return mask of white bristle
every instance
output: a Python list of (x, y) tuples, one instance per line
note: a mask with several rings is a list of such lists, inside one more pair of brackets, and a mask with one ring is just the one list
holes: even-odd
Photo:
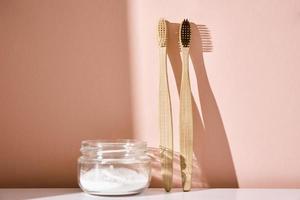
[(159, 46), (164, 47), (168, 46), (167, 45), (167, 23), (165, 19), (160, 19), (158, 25), (158, 30), (157, 28), (158, 36), (158, 42)]

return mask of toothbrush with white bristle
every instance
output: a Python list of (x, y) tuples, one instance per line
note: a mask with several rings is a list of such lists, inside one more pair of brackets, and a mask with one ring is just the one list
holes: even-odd
[(160, 136), (160, 156), (162, 180), (165, 191), (169, 192), (172, 188), (173, 174), (173, 137), (172, 118), (170, 97), (169, 86), (168, 82), (167, 69), (167, 23), (165, 19), (161, 19), (158, 24), (158, 34), (159, 56), (160, 71), (159, 86), (159, 114)]

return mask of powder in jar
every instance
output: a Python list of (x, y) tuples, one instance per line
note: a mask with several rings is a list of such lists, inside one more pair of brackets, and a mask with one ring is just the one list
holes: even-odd
[(148, 186), (148, 178), (146, 174), (139, 173), (134, 170), (127, 168), (115, 168), (111, 165), (110, 167), (102, 168), (95, 168), (81, 174), (80, 179), (80, 183), (82, 187), (89, 191), (99, 192), (109, 194), (120, 194), (124, 193), (125, 194), (131, 191), (133, 192), (139, 190)]

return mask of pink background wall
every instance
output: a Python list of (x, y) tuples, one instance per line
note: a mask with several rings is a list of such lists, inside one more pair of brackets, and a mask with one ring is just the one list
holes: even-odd
[[(164, 17), (170, 21), (170, 33), (169, 64), (170, 80), (174, 113), (175, 145), (178, 150), (178, 89), (180, 74), (180, 63), (176, 38), (177, 24), (184, 18), (188, 18), (196, 24), (206, 25), (210, 31), (213, 45), (213, 51), (202, 56), (201, 39), (194, 28), (191, 52), (191, 75), (194, 100), (195, 134), (195, 186), (228, 187), (300, 187), (300, 153), (298, 144), (300, 140), (300, 125), (298, 118), (300, 114), (299, 69), (300, 2), (295, 0), (281, 1), (277, 0), (243, 1), (180, 1), (136, 0), (120, 1), (116, 0), (106, 1), (44, 1), (32, 0), (26, 1), (0, 0), (0, 172), (0, 187), (65, 187), (76, 186), (76, 159), (79, 155), (80, 141), (84, 139), (119, 138), (138, 138), (148, 141), (150, 146), (158, 147), (158, 54), (155, 28), (159, 18)], [(154, 162), (154, 176), (152, 186), (159, 186), (158, 164)], [(175, 182), (179, 183), (177, 159)]]
[[(202, 153), (196, 153), (203, 156), (203, 172), (207, 179), (209, 184), (213, 186), (234, 186), (236, 182), (232, 169), (233, 164), (239, 187), (300, 187), (300, 150), (299, 146), (300, 136), (300, 125), (299, 121), (300, 109), (299, 75), (300, 41), (300, 2), (291, 0), (287, 1), (266, 0), (258, 1), (188, 1), (184, 3), (180, 1), (137, 1), (130, 1), (129, 7), (130, 37), (132, 66), (131, 64), (134, 119), (134, 129), (140, 138), (150, 141), (151, 145), (156, 145), (158, 140), (157, 102), (158, 72), (158, 58), (156, 44), (153, 38), (155, 34), (154, 28), (159, 17), (163, 16), (172, 22), (180, 22), (185, 16), (195, 23), (206, 25), (211, 32), (213, 47), (213, 53), (204, 53), (205, 67), (209, 83), (206, 83), (203, 68), (197, 68), (200, 84), (195, 81), (193, 72), (193, 80), (194, 97), (202, 101), (195, 100), (198, 108), (202, 107), (203, 125), (198, 124), (195, 135), (199, 137), (203, 146), (198, 147)], [(174, 77), (171, 76), (173, 107), (178, 110), (178, 96), (176, 91)], [(178, 112), (175, 112), (175, 127), (178, 127)], [(199, 55), (197, 63), (202, 63)], [(231, 151), (232, 162), (229, 160)], [(219, 110), (219, 116), (216, 104)]]

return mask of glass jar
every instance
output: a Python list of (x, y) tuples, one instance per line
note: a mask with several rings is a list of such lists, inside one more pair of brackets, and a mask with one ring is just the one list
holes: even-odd
[(134, 140), (85, 140), (87, 141), (82, 141), (80, 150), (82, 155), (78, 160), (78, 182), (81, 189), (89, 194), (104, 195), (126, 195), (139, 193), (149, 186), (151, 175), (150, 158), (147, 154), (147, 146), (146, 142)]

